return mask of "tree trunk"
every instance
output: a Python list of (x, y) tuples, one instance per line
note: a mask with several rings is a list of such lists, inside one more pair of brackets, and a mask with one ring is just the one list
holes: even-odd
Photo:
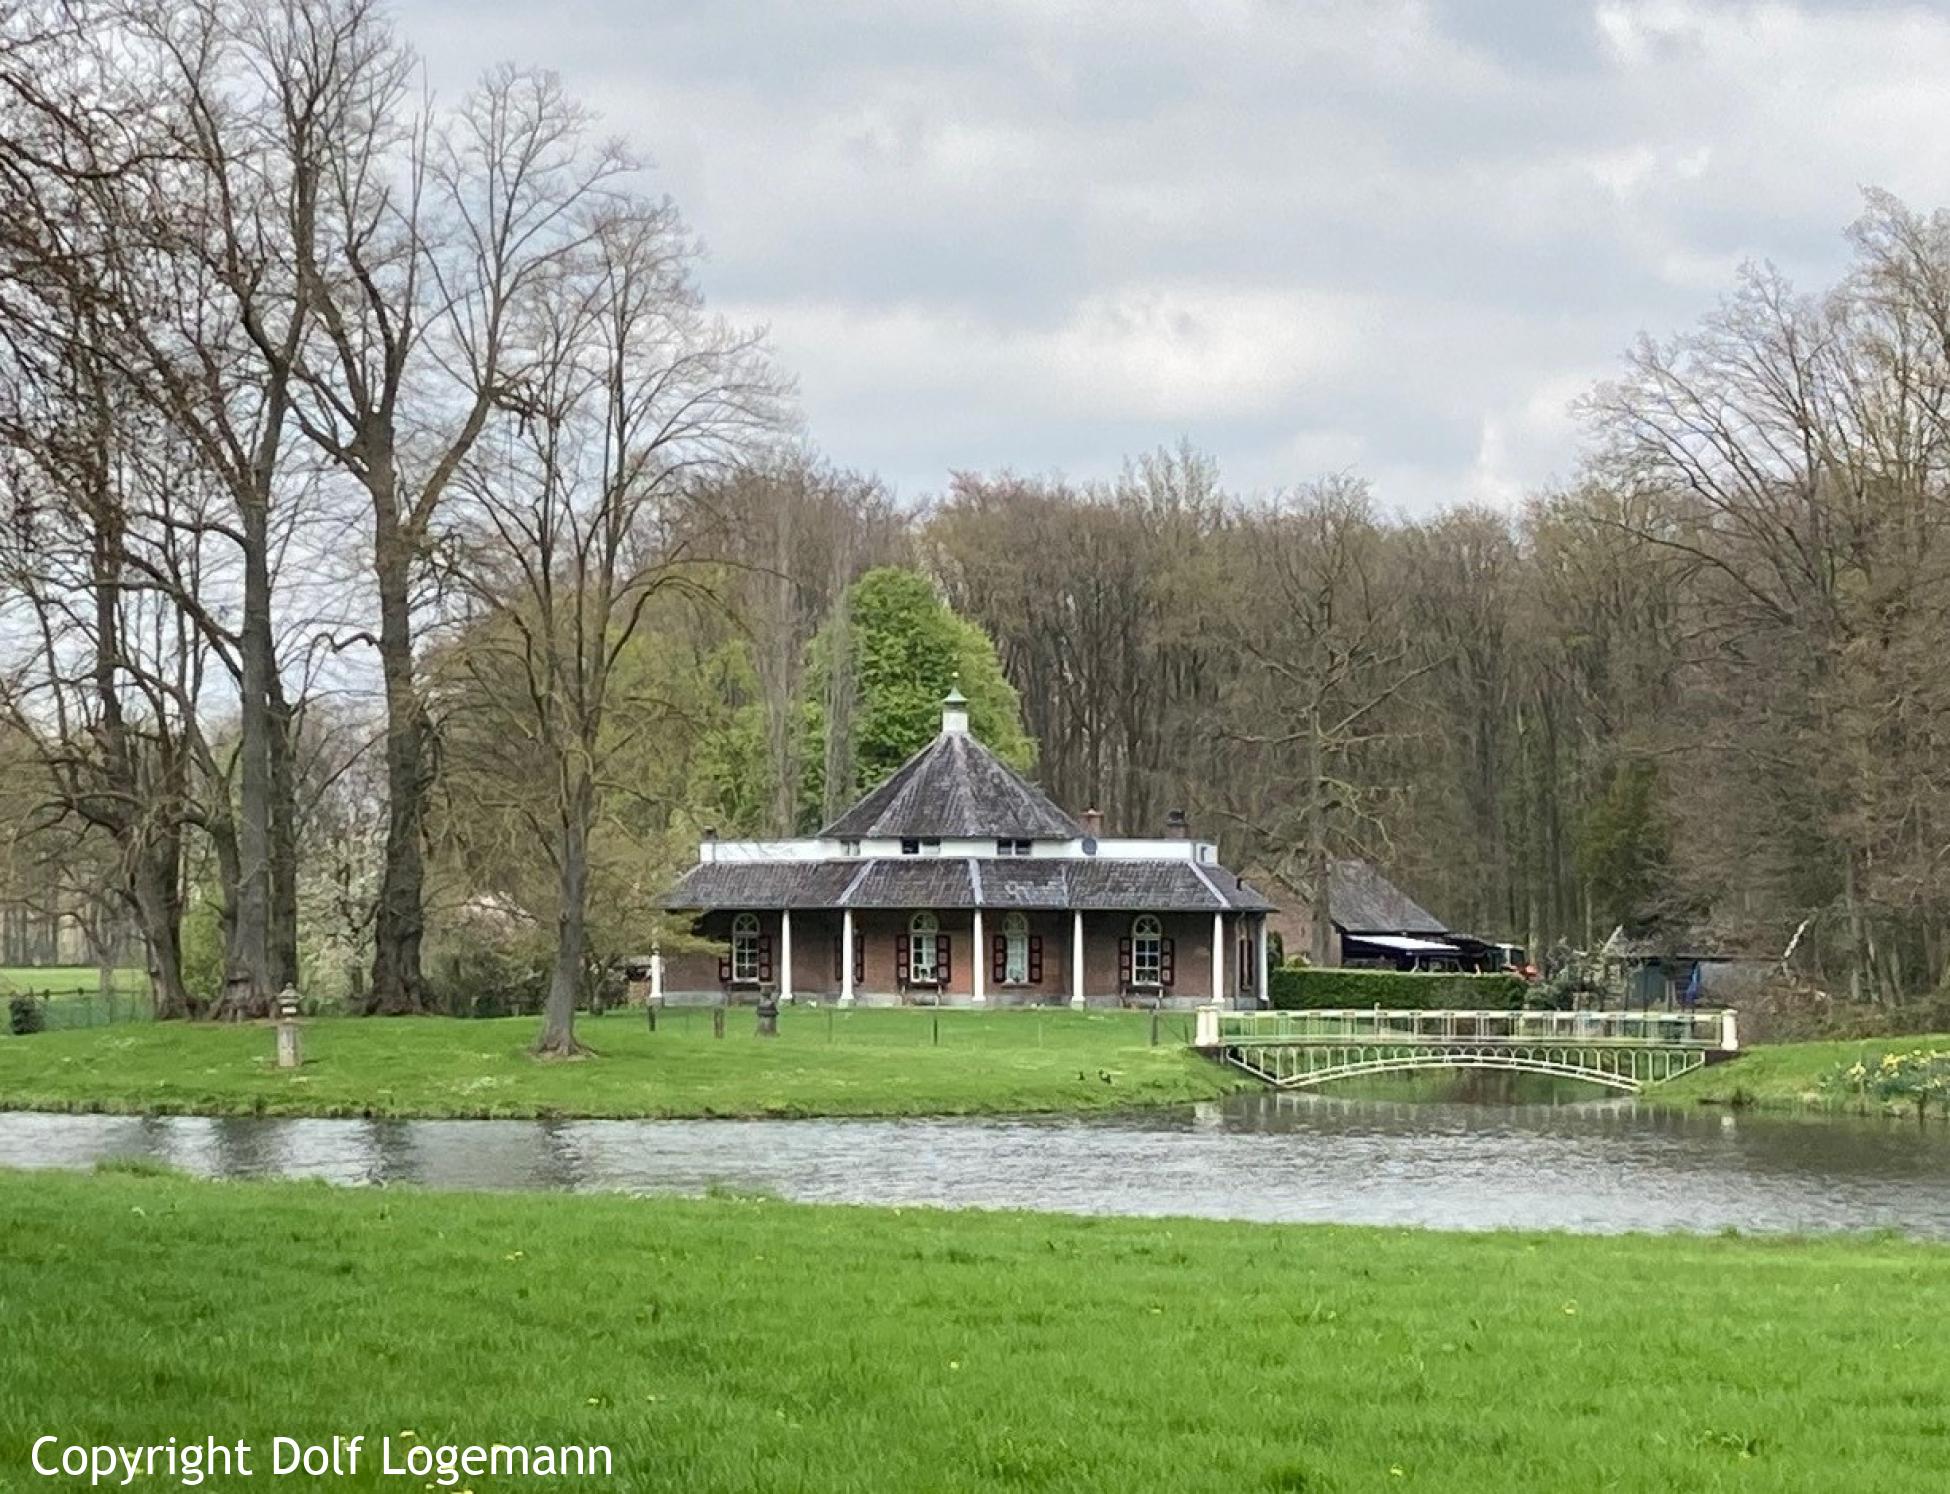
[(269, 746), (271, 796), (269, 830), (269, 922), (268, 967), (274, 991), (299, 985), (298, 940), (296, 795), (294, 776), (293, 714), (275, 673), (271, 681)]
[(542, 1030), (532, 1050), (541, 1056), (574, 1057), (589, 1052), (575, 1036), (574, 1025), (585, 948), (588, 869), (588, 827), (594, 794), (586, 782), (575, 790), (565, 810), (559, 853), (557, 941)]
[(270, 702), (275, 676), (268, 549), (268, 514), (261, 500), (240, 504), (245, 543), (243, 617), (239, 638), (240, 672), (240, 711), (236, 877), (232, 936), (227, 944), (224, 986), (214, 1016), (235, 1020), (266, 1016), (274, 988), (270, 958), (272, 774), (269, 736), (272, 728)]
[(148, 846), (138, 856), (131, 870), (128, 893), (147, 949), (154, 1016), (159, 1020), (179, 1020), (196, 1015), (182, 977), (180, 935), (181, 908), (174, 863), (176, 854), (172, 838), (166, 846)]
[(822, 824), (832, 821), (853, 801), (856, 770), (853, 735), (857, 685), (849, 603), (843, 588), (838, 590), (829, 633), (830, 654), (824, 701), (826, 733), (823, 767)]
[(375, 568), (381, 611), (380, 652), (387, 711), (385, 754), (388, 798), (388, 815), (383, 868), (374, 925), (375, 945), (372, 986), (367, 1010), (380, 1014), (407, 1014), (425, 1011), (426, 1000), (421, 965), (424, 871), (423, 844), (428, 726), (415, 681), (409, 594), (412, 555), (389, 514), (390, 500), (379, 502)]
[(1317, 968), (1334, 964), (1334, 933), (1331, 917), (1331, 877), (1326, 834), (1326, 800), (1330, 786), (1322, 780), (1320, 769), (1321, 748), (1317, 735), (1308, 745), (1307, 804), (1305, 834), (1306, 879), (1311, 908), (1311, 925), (1308, 958)]
[(1868, 936), (1858, 894), (1855, 851), (1851, 847), (1844, 850), (1844, 897), (1848, 947), (1847, 977), (1851, 1002), (1861, 1002), (1865, 999), (1864, 975), (1868, 960)]

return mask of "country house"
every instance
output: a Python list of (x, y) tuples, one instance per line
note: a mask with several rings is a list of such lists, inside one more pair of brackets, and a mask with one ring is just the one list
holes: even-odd
[(667, 955), (658, 974), (666, 999), (751, 996), (773, 989), (781, 999), (832, 999), (842, 1004), (1106, 1004), (1191, 1005), (1214, 1001), (1257, 1006), (1267, 973), (1267, 898), (1218, 863), (1216, 845), (1191, 838), (1182, 814), (1174, 812), (1159, 839), (1104, 838), (1094, 809), (1075, 820), (970, 734), (965, 699), (951, 690), (937, 737), (814, 837), (772, 840), (702, 839), (698, 862), (659, 900), (666, 909), (694, 914), (692, 930), (710, 946)]

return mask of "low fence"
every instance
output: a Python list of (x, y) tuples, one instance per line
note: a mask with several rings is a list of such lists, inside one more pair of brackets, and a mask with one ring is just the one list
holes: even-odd
[(103, 992), (99, 988), (31, 989), (0, 990), (0, 1037), (34, 1031), (52, 1031), (154, 1021), (153, 1004), (147, 992)]

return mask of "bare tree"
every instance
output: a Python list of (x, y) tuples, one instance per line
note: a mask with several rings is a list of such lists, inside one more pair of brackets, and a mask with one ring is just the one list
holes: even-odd
[(433, 774), (429, 725), (415, 673), (415, 583), (426, 574), (441, 508), (496, 406), (530, 376), (513, 341), (513, 325), (579, 251), (629, 163), (617, 145), (593, 143), (591, 119), (550, 74), (503, 68), (491, 73), (450, 118), (406, 115), (407, 59), (362, 0), (316, 0), (317, 10), (351, 28), (370, 57), (358, 120), (322, 172), (316, 225), (295, 234), (300, 282), (316, 305), (321, 337), (300, 366), (299, 420), (318, 448), (359, 486), (371, 509), (371, 563), (379, 614), (375, 643), (385, 690), (388, 826), (374, 928), (373, 1010), (397, 1013), (421, 1008), (425, 812)]
[(617, 665), (660, 591), (702, 586), (696, 549), (682, 521), (688, 484), (728, 465), (774, 425), (781, 390), (762, 359), (757, 339), (706, 318), (689, 272), (693, 249), (670, 205), (611, 201), (592, 220), (584, 247), (561, 261), (509, 329), (522, 371), (499, 391), (495, 428), (458, 472), (467, 501), (462, 573), (482, 614), (463, 655), (481, 701), (501, 715), (522, 759), (546, 774), (547, 792), (516, 798), (557, 875), (556, 948), (538, 1053), (565, 1057), (585, 1051), (573, 1031), (584, 966), (591, 836), (612, 789), (607, 766), (648, 723), (643, 704), (616, 690)]
[(1313, 961), (1330, 961), (1330, 859), (1387, 833), (1376, 803), (1384, 786), (1363, 770), (1401, 729), (1386, 709), (1437, 664), (1417, 648), (1403, 601), (1404, 593), (1363, 484), (1338, 477), (1298, 490), (1261, 514), (1248, 517), (1233, 536), (1240, 568), (1250, 579), (1239, 590), (1231, 635), (1255, 667), (1240, 681), (1231, 724), (1222, 733), (1240, 767), (1242, 798), (1231, 811), (1254, 825), (1262, 851), (1287, 882), (1305, 891), (1311, 910)]

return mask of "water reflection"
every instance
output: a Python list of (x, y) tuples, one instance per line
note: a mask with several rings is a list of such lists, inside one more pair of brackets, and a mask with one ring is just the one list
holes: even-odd
[(1757, 1231), (1886, 1228), (1950, 1239), (1950, 1131), (1891, 1122), (1809, 1121), (1701, 1110), (1671, 1111), (1613, 1099), (1554, 1105), (1448, 1104), (1270, 1094), (1135, 1116), (1082, 1119), (588, 1122), (304, 1120), (104, 1117), (0, 1113), (0, 1166), (85, 1167), (110, 1156), (151, 1157), (205, 1176), (319, 1178), (346, 1184), (410, 1183), (439, 1188), (683, 1191), (730, 1185), (813, 1201), (1024, 1208), (1096, 1213), (1409, 1224), (1454, 1228), (1539, 1227), (1591, 1232), (1734, 1228)]

